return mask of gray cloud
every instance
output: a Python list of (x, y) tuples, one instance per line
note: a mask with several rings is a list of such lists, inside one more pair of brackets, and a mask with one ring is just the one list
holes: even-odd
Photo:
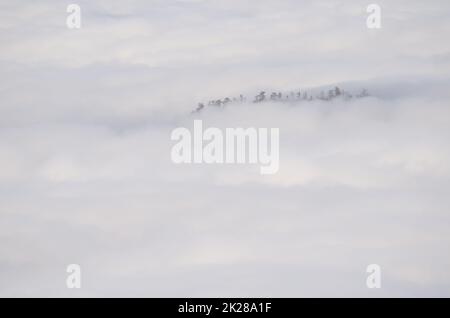
[[(383, 29), (376, 31), (365, 28), (365, 1), (206, 1), (79, 1), (84, 13), (82, 30), (67, 30), (65, 4), (54, 1), (31, 3), (0, 1), (0, 296), (10, 296), (448, 296), (450, 291), (449, 258), (449, 132), (449, 42), (444, 40), (450, 26), (448, 1), (379, 1), (383, 9)], [(281, 127), (281, 171), (273, 176), (260, 176), (256, 166), (176, 166), (170, 160), (170, 131), (179, 126), (191, 127), (194, 116), (189, 114), (198, 101), (266, 90), (287, 90), (305, 87), (313, 91), (337, 84), (349, 90), (369, 89), (373, 96), (362, 100), (287, 104), (241, 104), (222, 109), (209, 109), (198, 115), (208, 127)], [(66, 265), (79, 262), (83, 270), (83, 288), (79, 291), (65, 289)], [(383, 266), (383, 289), (367, 290), (365, 267), (373, 262)]]

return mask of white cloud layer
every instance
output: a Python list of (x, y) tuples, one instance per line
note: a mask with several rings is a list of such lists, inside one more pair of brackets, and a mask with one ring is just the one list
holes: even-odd
[[(59, 1), (0, 1), (0, 296), (255, 296), (450, 296), (450, 152), (448, 142), (450, 135), (450, 42), (445, 39), (450, 30), (450, 5), (448, 1), (381, 1), (383, 25), (381, 30), (366, 29), (366, 1), (299, 1), (295, 0), (207, 1), (80, 1), (83, 22), (81, 30), (66, 29), (66, 4)], [(260, 176), (258, 166), (174, 165), (170, 159), (170, 131), (179, 126), (190, 127), (197, 116), (209, 127), (280, 127), (280, 172), (273, 176)], [(336, 84), (352, 91), (366, 86), (373, 96), (361, 100), (286, 104), (238, 104), (221, 110), (212, 108), (194, 116), (189, 114), (199, 101), (266, 90), (315, 89)], [(82, 265), (83, 288), (77, 291), (65, 289), (66, 265), (73, 263)], [(366, 289), (366, 265), (374, 263), (381, 265), (384, 285), (380, 291)]]

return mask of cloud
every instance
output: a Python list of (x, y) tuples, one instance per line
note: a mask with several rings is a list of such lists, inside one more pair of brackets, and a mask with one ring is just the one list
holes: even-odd
[[(449, 202), (449, 67), (445, 62), (450, 49), (443, 36), (448, 27), (449, 2), (383, 1), (383, 29), (376, 31), (365, 28), (365, 1), (221, 1), (116, 1), (82, 1), (83, 29), (69, 31), (65, 26), (65, 4), (45, 0), (38, 3), (0, 2), (0, 215), (0, 295), (7, 296), (315, 296), (447, 296), (450, 284), (448, 247), (450, 243), (448, 210)], [(177, 127), (192, 127), (194, 118), (202, 118), (206, 127), (280, 127), (280, 172), (273, 176), (260, 176), (257, 166), (175, 165), (170, 161), (171, 131)], [(198, 102), (244, 93), (249, 97), (261, 90), (325, 89), (334, 84), (355, 91), (365, 87), (373, 96), (359, 100), (287, 104), (237, 104), (221, 109), (210, 108), (198, 115), (189, 114)], [(367, 264), (379, 263), (383, 271), (383, 288), (375, 294), (365, 286)], [(82, 265), (83, 288), (79, 291), (65, 289), (66, 265), (73, 263)]]

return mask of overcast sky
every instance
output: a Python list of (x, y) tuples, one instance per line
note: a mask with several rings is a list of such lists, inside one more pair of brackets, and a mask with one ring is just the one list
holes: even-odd
[[(82, 27), (78, 30), (66, 28), (66, 6), (72, 2), (43, 0), (30, 2), (0, 0), (0, 296), (225, 296), (290, 296), (450, 296), (450, 102), (450, 41), (450, 1), (376, 1), (381, 7), (382, 29), (366, 28), (368, 1), (231, 0), (77, 1), (82, 10)], [(272, 176), (261, 176), (257, 166), (174, 165), (170, 159), (170, 132), (178, 126), (192, 127), (191, 110), (201, 101), (245, 94), (250, 98), (261, 90), (319, 89), (337, 84), (348, 90), (368, 89), (372, 96), (361, 100), (305, 103), (293, 106), (267, 103), (234, 105), (222, 110), (209, 109), (200, 115), (206, 127), (280, 127), (280, 172)], [(79, 291), (66, 289), (66, 265), (74, 263), (82, 265), (82, 287)], [(375, 263), (382, 267), (382, 289), (367, 290), (365, 266)]]

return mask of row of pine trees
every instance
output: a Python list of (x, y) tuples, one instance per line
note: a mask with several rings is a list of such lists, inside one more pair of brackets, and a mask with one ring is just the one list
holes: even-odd
[[(269, 101), (272, 102), (283, 102), (306, 101), (320, 100), (325, 101), (329, 101), (338, 98), (342, 98), (346, 100), (349, 100), (353, 98), (361, 98), (369, 96), (368, 90), (364, 89), (359, 93), (354, 95), (338, 87), (328, 90), (328, 92), (322, 91), (317, 95), (314, 95), (306, 91), (289, 92), (287, 95), (280, 92), (273, 92), (269, 95), (264, 90), (254, 97), (253, 103), (260, 103)], [(206, 103), (199, 103), (194, 112), (200, 112), (207, 106), (215, 106), (222, 107), (232, 103), (242, 103), (247, 102), (247, 98), (242, 94), (237, 97), (232, 98), (228, 97), (216, 100), (211, 100)]]

